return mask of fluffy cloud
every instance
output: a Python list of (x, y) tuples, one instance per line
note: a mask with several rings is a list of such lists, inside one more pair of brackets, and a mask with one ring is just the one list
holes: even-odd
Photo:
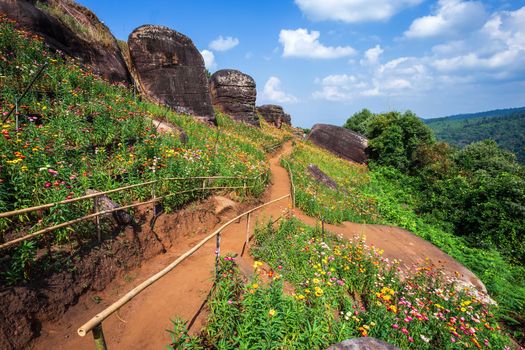
[(229, 50), (233, 48), (239, 44), (239, 39), (231, 37), (228, 37), (224, 38), (220, 36), (214, 40), (209, 44), (209, 48), (215, 51), (224, 52)]
[(409, 29), (405, 32), (405, 36), (411, 38), (422, 38), (451, 35), (480, 28), (483, 24), (486, 18), (486, 14), (482, 3), (477, 1), (445, 0), (439, 0), (435, 14), (418, 18), (413, 21)]
[(321, 89), (313, 93), (314, 98), (332, 101), (348, 101), (360, 97), (383, 96), (389, 96), (412, 95), (420, 91), (428, 89), (430, 80), (426, 67), (420, 63), (418, 59), (413, 57), (401, 57), (373, 68), (370, 73), (357, 75), (330, 75), (320, 80)]
[(279, 41), (283, 46), (283, 57), (296, 57), (318, 59), (332, 59), (354, 55), (357, 52), (351, 46), (340, 46), (334, 47), (330, 46), (326, 46), (319, 42), (320, 33), (317, 31), (312, 31), (310, 32), (306, 29), (300, 29), (294, 30), (280, 30)]
[(208, 50), (203, 50), (200, 52), (204, 60), (205, 66), (209, 71), (216, 69), (217, 65), (216, 65), (214, 53)]
[(382, 55), (384, 51), (380, 46), (381, 45), (376, 45), (376, 46), (367, 50), (364, 55), (364, 59), (362, 61), (361, 59), (361, 64), (366, 65), (373, 65), (378, 63), (379, 61), (380, 56)]
[[(448, 53), (440, 46), (438, 50), (433, 50), (439, 54), (430, 64), (440, 72), (464, 75), (476, 73), (484, 78), (502, 79), (525, 72), (525, 25), (525, 6), (515, 11), (503, 11), (494, 13), (479, 32), (468, 41), (473, 45), (459, 54)], [(468, 45), (463, 42), (463, 46)], [(446, 53), (441, 55), (438, 53)]]
[(295, 2), (302, 12), (308, 16), (311, 20), (331, 20), (352, 23), (370, 21), (382, 21), (387, 20), (400, 11), (407, 7), (419, 4), (422, 0), (327, 0), (295, 0)]
[(273, 76), (268, 79), (264, 86), (263, 93), (263, 98), (268, 100), (277, 102), (282, 103), (288, 103), (297, 101), (296, 97), (283, 91), (281, 87), (281, 82), (279, 78)]

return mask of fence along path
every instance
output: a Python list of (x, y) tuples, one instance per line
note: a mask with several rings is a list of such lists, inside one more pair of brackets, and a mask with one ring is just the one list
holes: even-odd
[[(194, 316), (211, 288), (214, 268), (216, 243), (214, 239), (210, 239), (175, 268), (133, 298), (116, 312), (105, 319), (103, 325), (106, 341), (109, 349), (136, 349), (163, 348), (171, 341), (166, 330), (171, 328), (170, 319), (178, 317), (188, 320)], [(86, 323), (90, 318), (103, 310), (102, 305), (88, 304), (76, 305), (57, 323), (43, 325), (42, 335), (35, 344), (35, 349), (94, 349), (92, 336), (79, 337), (77, 333), (78, 327)], [(279, 165), (280, 155), (290, 150), (290, 142), (281, 150), (275, 153), (270, 159), (270, 167), (272, 175), (272, 183), (267, 192), (267, 201), (279, 200), (251, 213), (249, 233), (252, 234), (257, 222), (262, 222), (271, 217), (276, 218), (282, 215), (290, 206), (290, 184), (287, 171)], [(221, 231), (221, 255), (229, 252), (240, 253), (243, 249), (246, 239), (246, 215), (244, 219), (232, 223)], [(175, 260), (181, 257), (185, 250), (196, 245), (192, 240), (182, 238), (178, 246), (179, 252), (155, 258), (139, 270), (143, 277), (137, 278), (137, 286), (151, 276), (171, 264), (175, 264)], [(196, 322), (195, 331), (201, 323), (205, 315), (201, 315)], [(251, 264), (249, 255), (245, 254), (243, 258), (247, 264)], [(108, 291), (113, 301), (119, 299)], [(118, 293), (120, 297), (125, 293)]]
[[(208, 191), (230, 189), (241, 189), (246, 190), (255, 187), (255, 182), (265, 174), (260, 174), (254, 177), (213, 176), (204, 177), (206, 176), (184, 178), (180, 177), (174, 177), (149, 181), (102, 192), (99, 192), (75, 198), (12, 211), (0, 213), (0, 218), (5, 218), (54, 207), (73, 203), (86, 200), (93, 199), (95, 203), (93, 213), (66, 222), (46, 227), (42, 229), (4, 243), (0, 244), (0, 250), (7, 248), (22, 242), (54, 231), (58, 229), (70, 226), (80, 222), (95, 218), (97, 222), (98, 239), (101, 240), (98, 218), (102, 215), (137, 207), (148, 204), (153, 204), (159, 202), (163, 199), (177, 195), (199, 191)], [(99, 211), (96, 202), (97, 198), (108, 194), (126, 191), (132, 189), (151, 185), (154, 186), (159, 183), (169, 181), (186, 181), (189, 180), (202, 180), (202, 187), (195, 188), (171, 193), (161, 196), (155, 196), (153, 193), (153, 199), (146, 201), (131, 204), (108, 210)], [(220, 179), (231, 179), (243, 181), (243, 186), (220, 186), (210, 187), (206, 185), (209, 180), (217, 180)], [(247, 185), (248, 180), (254, 180), (254, 185)]]

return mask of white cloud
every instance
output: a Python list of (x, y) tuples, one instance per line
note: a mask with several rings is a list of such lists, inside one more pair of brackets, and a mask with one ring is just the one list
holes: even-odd
[(239, 44), (239, 40), (238, 38), (228, 37), (224, 38), (223, 36), (220, 36), (214, 40), (209, 44), (209, 48), (215, 51), (224, 52), (229, 50), (233, 48)]
[(307, 29), (301, 29), (294, 30), (280, 30), (279, 41), (283, 46), (283, 57), (296, 57), (318, 59), (332, 59), (354, 55), (357, 51), (349, 46), (339, 46), (335, 47), (331, 46), (325, 46), (319, 42), (320, 33), (317, 31), (312, 31), (309, 33)]
[(482, 3), (478, 1), (446, 0), (439, 0), (435, 14), (418, 18), (413, 21), (409, 29), (404, 33), (406, 37), (413, 38), (422, 38), (453, 35), (456, 34), (465, 34), (465, 32), (480, 28), (483, 24), (486, 18), (486, 14)]
[(285, 92), (281, 88), (281, 82), (279, 78), (272, 76), (268, 80), (265, 84), (263, 91), (263, 98), (268, 100), (277, 102), (281, 103), (285, 103), (296, 102), (297, 98), (294, 96)]
[(373, 65), (378, 63), (379, 61), (380, 56), (382, 55), (384, 51), (380, 46), (381, 45), (376, 45), (376, 46), (367, 50), (364, 55), (364, 59), (359, 62), (363, 65)]
[(209, 71), (215, 70), (217, 66), (215, 59), (214, 53), (208, 50), (203, 50), (200, 52), (204, 60), (205, 66)]
[(387, 20), (397, 13), (407, 7), (416, 5), (422, 2), (422, 0), (330, 0), (295, 0), (296, 4), (306, 16), (313, 20), (331, 20), (352, 23), (370, 21), (382, 21)]
[(386, 96), (414, 95), (421, 91), (428, 90), (432, 79), (429, 75), (427, 69), (417, 58), (411, 57), (401, 57), (390, 61), (382, 65), (374, 67), (369, 72), (358, 75), (330, 75), (318, 81), (323, 87), (319, 90), (314, 92), (313, 97), (317, 99), (322, 99), (332, 101), (349, 101), (361, 97)]
[(438, 72), (451, 73), (463, 75), (476, 73), (484, 79), (491, 77), (495, 79), (507, 78), (525, 72), (525, 25), (525, 6), (515, 11), (503, 11), (494, 13), (479, 32), (468, 41), (471, 46), (459, 53), (445, 50), (436, 50), (437, 55), (432, 59), (431, 64)]

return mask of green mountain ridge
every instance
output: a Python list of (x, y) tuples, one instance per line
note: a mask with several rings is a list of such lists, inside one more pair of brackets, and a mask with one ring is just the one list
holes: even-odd
[(489, 139), (496, 141), (499, 146), (515, 153), (517, 159), (521, 164), (525, 164), (525, 107), (520, 108), (506, 109), (453, 116), (431, 120), (425, 119), (424, 122), (434, 131), (437, 138), (450, 144), (459, 147), (464, 147), (474, 142)]

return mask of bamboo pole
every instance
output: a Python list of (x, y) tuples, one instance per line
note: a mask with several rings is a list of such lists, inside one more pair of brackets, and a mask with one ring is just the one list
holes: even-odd
[[(16, 210), (7, 212), (0, 213), (0, 218), (8, 217), (38, 210), (46, 209), (58, 205), (73, 203), (79, 201), (126, 190), (139, 187), (143, 187), (160, 181), (161, 180), (153, 180), (147, 182), (136, 184), (126, 186), (114, 189), (82, 196), (57, 202), (40, 205)], [(170, 181), (181, 181), (195, 179), (252, 179), (249, 177), (221, 176), (210, 176), (208, 177), (202, 176), (198, 177), (187, 178), (179, 177), (168, 177), (163, 180)], [(252, 178), (255, 180), (260, 174)]]
[(91, 319), (79, 328), (77, 332), (80, 336), (84, 336), (91, 331), (98, 325), (100, 325), (104, 320), (123, 306), (149, 286), (154, 283), (176, 267), (183, 261), (194, 253), (211, 239), (228, 226), (244, 216), (257, 210), (264, 207), (286, 198), (290, 197), (290, 193), (286, 195), (278, 198), (254, 208), (239, 215), (224, 224), (215, 231), (206, 237), (193, 247), (170, 264), (156, 274), (152, 276), (134, 288), (117, 301)]
[[(35, 237), (39, 235), (45, 234), (53, 231), (57, 229), (69, 226), (98, 216), (107, 214), (122, 210), (136, 207), (157, 202), (162, 199), (170, 197), (175, 195), (187, 193), (197, 191), (201, 189), (199, 188), (181, 191), (155, 198), (155, 199), (143, 202), (128, 205), (87, 215), (83, 217), (68, 221), (54, 226), (48, 227), (38, 231), (2, 244), (0, 244), (0, 250), (1, 250), (21, 242)], [(236, 187), (215, 187), (207, 188), (208, 190), (229, 189), (239, 189), (243, 187), (238, 186)]]
[[(98, 242), (100, 243), (102, 239), (101, 238), (100, 218), (100, 217), (101, 216), (97, 215), (95, 217), (96, 230)], [(93, 200), (94, 202), (94, 213), (97, 214), (98, 214), (98, 198), (94, 198)]]
[(107, 347), (104, 336), (102, 326), (101, 324), (100, 324), (93, 328), (93, 335), (95, 343), (95, 349), (98, 350), (107, 350)]

